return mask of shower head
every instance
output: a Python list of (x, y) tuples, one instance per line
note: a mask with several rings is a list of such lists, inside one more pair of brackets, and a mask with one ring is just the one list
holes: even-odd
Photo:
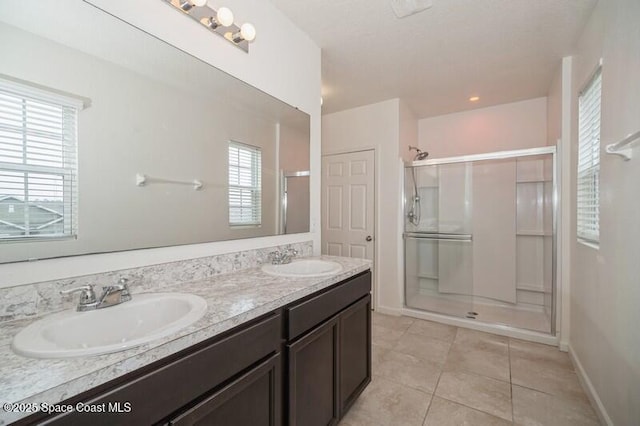
[(415, 150), (416, 152), (416, 154), (414, 158), (414, 161), (420, 161), (425, 159), (428, 157), (429, 153), (425, 151), (420, 150), (419, 148), (413, 146), (409, 146), (409, 150)]

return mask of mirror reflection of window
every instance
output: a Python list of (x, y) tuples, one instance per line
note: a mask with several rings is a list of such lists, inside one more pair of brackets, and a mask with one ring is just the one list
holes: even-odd
[(80, 101), (5, 79), (0, 79), (0, 204), (8, 206), (0, 210), (0, 239), (13, 240), (76, 236), (75, 212), (77, 201), (76, 131), (78, 111), (81, 107)]
[(255, 147), (237, 142), (229, 141), (229, 185), (228, 190), (229, 212), (229, 226), (261, 226), (261, 148)]

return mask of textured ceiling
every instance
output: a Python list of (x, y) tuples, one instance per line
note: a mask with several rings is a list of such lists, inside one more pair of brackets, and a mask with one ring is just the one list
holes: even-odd
[[(323, 113), (329, 113), (397, 97), (403, 99), (419, 118), (544, 96), (562, 57), (569, 55), (597, 0), (434, 0), (430, 9), (402, 19), (396, 18), (388, 0), (270, 0), (322, 48)], [(474, 94), (480, 96), (480, 101), (472, 104), (467, 99)]]

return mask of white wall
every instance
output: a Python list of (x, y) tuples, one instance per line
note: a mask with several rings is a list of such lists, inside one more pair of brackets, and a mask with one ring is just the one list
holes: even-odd
[(418, 121), (419, 131), (419, 146), (430, 153), (429, 158), (436, 158), (483, 153), (506, 150), (522, 149), (545, 146), (547, 138), (546, 117), (546, 111), (547, 103), (546, 98), (537, 98), (518, 102), (422, 119)]
[(409, 146), (418, 146), (418, 121), (412, 110), (402, 101), (399, 102), (399, 124), (400, 128), (399, 147), (400, 157), (405, 161), (412, 161), (415, 156), (416, 152), (409, 150)]
[[(316, 253), (320, 251), (320, 195), (320, 49), (310, 40), (308, 36), (296, 27), (271, 3), (260, 0), (236, 0), (232, 6), (238, 22), (251, 21), (257, 29), (257, 37), (247, 54), (236, 48), (220, 37), (214, 36), (161, 1), (153, 0), (138, 0), (133, 2), (102, 0), (92, 0), (91, 3), (188, 52), (232, 75), (311, 115), (311, 233), (146, 250), (48, 260), (31, 263), (17, 263), (0, 265), (1, 286), (8, 286), (158, 263), (294, 242), (313, 240)], [(62, 0), (60, 7), (72, 0)]]
[(402, 292), (401, 267), (399, 254), (402, 253), (400, 228), (401, 184), (400, 174), (401, 170), (399, 149), (400, 133), (400, 101), (395, 99), (322, 116), (322, 155), (370, 149), (375, 149), (376, 161), (376, 245), (375, 262), (376, 276), (377, 308), (391, 312), (399, 312), (402, 307)]
[[(600, 242), (598, 250), (572, 240), (574, 255), (573, 279), (571, 285), (571, 319), (570, 350), (581, 366), (604, 410), (607, 423), (618, 425), (637, 425), (640, 418), (640, 310), (640, 263), (637, 258), (640, 251), (640, 150), (636, 147), (633, 152), (634, 158), (626, 163), (618, 157), (605, 154), (604, 147), (640, 129), (640, 8), (638, 0), (612, 0), (599, 2), (579, 42), (574, 67), (573, 102), (577, 102), (578, 91), (589, 78), (601, 57), (603, 61), (602, 86), (600, 200)], [(575, 130), (572, 134), (573, 151), (578, 144)], [(572, 201), (575, 215), (575, 196)], [(577, 122), (574, 115), (574, 129)]]

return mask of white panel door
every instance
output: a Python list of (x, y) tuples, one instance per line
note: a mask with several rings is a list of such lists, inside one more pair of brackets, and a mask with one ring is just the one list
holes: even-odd
[(349, 153), (323, 156), (322, 161), (322, 254), (370, 259), (374, 260), (374, 150)]

